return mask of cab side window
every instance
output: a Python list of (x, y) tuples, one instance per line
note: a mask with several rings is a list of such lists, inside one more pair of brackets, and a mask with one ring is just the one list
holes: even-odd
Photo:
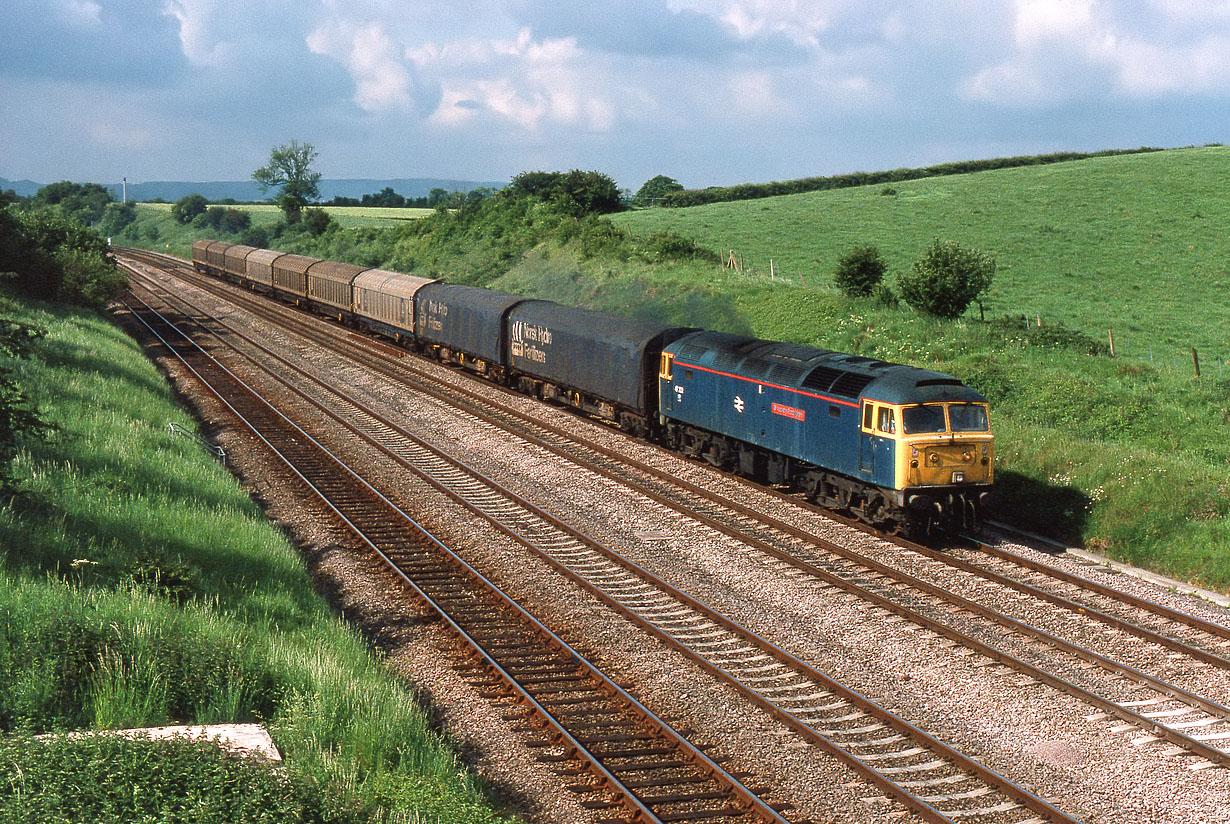
[(862, 427), (866, 430), (872, 430), (873, 426), (873, 417), (874, 409), (873, 405), (869, 403), (865, 403), (863, 409), (863, 420)]
[(895, 417), (892, 409), (885, 407), (879, 407), (877, 426), (878, 431), (889, 434), (895, 434)]

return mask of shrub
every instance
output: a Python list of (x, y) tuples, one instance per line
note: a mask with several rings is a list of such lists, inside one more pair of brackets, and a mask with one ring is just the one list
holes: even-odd
[(876, 286), (882, 281), (886, 269), (883, 260), (876, 246), (857, 246), (840, 258), (834, 276), (834, 282), (842, 292), (851, 297), (863, 297), (871, 295)]
[(902, 298), (915, 309), (943, 318), (955, 318), (961, 315), (974, 299), (985, 293), (991, 284), (996, 266), (995, 259), (976, 250), (964, 249), (956, 243), (936, 239), (925, 251), (921, 258), (915, 262), (912, 271), (901, 273), (898, 278), (898, 289)]
[(251, 218), (250, 213), (245, 210), (232, 208), (228, 208), (224, 209), (220, 218), (218, 227), (220, 231), (232, 234), (238, 234), (243, 232), (251, 227)]
[(265, 227), (258, 226), (249, 228), (242, 233), (239, 242), (244, 245), (253, 246), (259, 248), (264, 248), (268, 247), (270, 240), (270, 235), (269, 230)]
[(887, 284), (881, 283), (876, 284), (872, 291), (871, 297), (877, 304), (887, 308), (892, 308), (898, 306), (898, 297)]
[(270, 764), (227, 753), (210, 741), (128, 739), (108, 735), (46, 740), (16, 738), (0, 739), (0, 821), (93, 821), (107, 824), (132, 821), (180, 821), (244, 823), (249, 822), (345, 822), (362, 820), (357, 809), (348, 810), (322, 792), (312, 779), (292, 771), (280, 772)]
[(109, 255), (106, 243), (98, 234), (52, 208), (31, 212), (10, 212), (7, 208), (0, 210), (0, 271), (16, 272), (16, 282), (30, 294), (100, 308), (122, 291), (125, 280)]
[(111, 203), (106, 206), (98, 228), (101, 234), (109, 236), (117, 235), (136, 220), (136, 211), (134, 203)]
[(329, 213), (323, 209), (319, 208), (309, 208), (303, 211), (302, 219), (302, 223), (312, 235), (318, 236), (322, 234), (333, 224), (333, 220)]
[(181, 198), (172, 205), (171, 214), (176, 221), (181, 224), (188, 224), (193, 222), (196, 217), (204, 213), (208, 207), (208, 202), (202, 195), (193, 193)]
[(101, 308), (122, 294), (127, 284), (127, 276), (117, 267), (112, 259), (77, 248), (65, 248), (57, 251), (55, 258), (63, 272), (57, 296), (62, 300), (89, 307)]

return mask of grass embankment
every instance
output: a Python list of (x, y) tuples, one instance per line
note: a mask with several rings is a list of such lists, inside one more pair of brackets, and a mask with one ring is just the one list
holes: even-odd
[[(107, 319), (91, 313), (0, 296), (0, 315), (47, 328), (31, 359), (12, 362), (20, 383), (36, 402), (40, 415), (60, 428), (48, 442), (29, 444), (14, 468), (28, 494), (0, 514), (0, 820), (25, 820), (31, 809), (54, 820), (178, 820), (167, 810), (188, 810), (193, 821), (353, 821), (388, 820), (495, 821), (493, 810), (419, 707), (380, 666), (364, 643), (316, 595), (299, 555), (218, 463), (191, 440), (169, 434), (169, 420), (192, 426), (165, 383), (132, 340)], [(243, 722), (264, 721), (287, 760), (287, 775), (243, 772), (216, 751), (150, 754), (166, 744), (34, 743), (29, 734), (181, 723)], [(240, 804), (228, 809), (208, 801), (210, 786), (244, 786), (270, 800), (263, 810)], [(63, 774), (80, 777), (67, 788)]]

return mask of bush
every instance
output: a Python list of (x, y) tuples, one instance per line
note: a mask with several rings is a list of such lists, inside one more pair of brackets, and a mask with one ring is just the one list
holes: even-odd
[(176, 221), (181, 224), (188, 224), (193, 222), (196, 217), (204, 213), (208, 207), (208, 202), (202, 195), (193, 193), (186, 196), (177, 201), (172, 205), (171, 214)]
[(113, 260), (81, 249), (67, 248), (57, 251), (55, 258), (61, 269), (62, 273), (58, 297), (62, 300), (88, 307), (101, 308), (121, 296), (127, 285), (127, 276), (115, 264)]
[(302, 223), (312, 235), (318, 236), (324, 233), (333, 223), (333, 219), (326, 210), (319, 208), (309, 208), (303, 211)]
[(595, 171), (573, 170), (567, 173), (555, 172), (524, 172), (513, 178), (506, 190), (511, 198), (526, 196), (554, 204), (576, 218), (592, 214), (604, 214), (621, 211), (624, 207), (618, 184), (608, 175)]
[(919, 260), (915, 262), (911, 272), (903, 272), (898, 278), (898, 289), (902, 298), (915, 309), (943, 318), (956, 318), (966, 310), (970, 303), (989, 289), (996, 269), (995, 259), (976, 250), (964, 249), (954, 242), (936, 239), (927, 249)]
[(103, 238), (77, 221), (68, 218), (55, 208), (29, 212), (13, 212), (0, 208), (0, 272), (11, 271), (16, 274), (15, 281), (28, 293), (99, 309), (122, 292), (126, 280), (116, 268)]
[(136, 209), (133, 203), (111, 203), (106, 206), (98, 228), (100, 233), (107, 236), (119, 235), (124, 229), (134, 223), (136, 219)]
[(871, 295), (876, 286), (883, 280), (885, 265), (877, 247), (868, 245), (856, 247), (840, 258), (834, 276), (834, 282), (842, 292), (851, 297), (865, 297)]
[(257, 226), (245, 230), (240, 237), (239, 242), (244, 245), (247, 245), (259, 248), (266, 248), (269, 246), (270, 238), (269, 230), (265, 227)]
[[(16, 494), (18, 485), (12, 473), (12, 462), (24, 438), (45, 435), (53, 428), (41, 419), (26, 394), (17, 383), (14, 369), (0, 363), (0, 502)], [(30, 357), (31, 342), (46, 335), (45, 329), (11, 321), (0, 321), (0, 355), (15, 358)]]
[(224, 209), (220, 219), (218, 227), (221, 232), (232, 234), (239, 234), (245, 231), (251, 227), (251, 218), (250, 213), (245, 210), (232, 208), (228, 208)]

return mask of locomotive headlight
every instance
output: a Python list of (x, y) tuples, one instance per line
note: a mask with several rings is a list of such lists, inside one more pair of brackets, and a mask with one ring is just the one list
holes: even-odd
[(962, 458), (963, 462), (968, 463), (972, 462), (974, 458), (974, 454), (970, 451), (966, 451), (962, 453)]
[(963, 483), (965, 479), (965, 473), (961, 471), (954, 471), (952, 474), (952, 483)]
[(933, 465), (938, 465), (940, 460), (938, 453), (932, 453), (928, 454), (928, 462)]

